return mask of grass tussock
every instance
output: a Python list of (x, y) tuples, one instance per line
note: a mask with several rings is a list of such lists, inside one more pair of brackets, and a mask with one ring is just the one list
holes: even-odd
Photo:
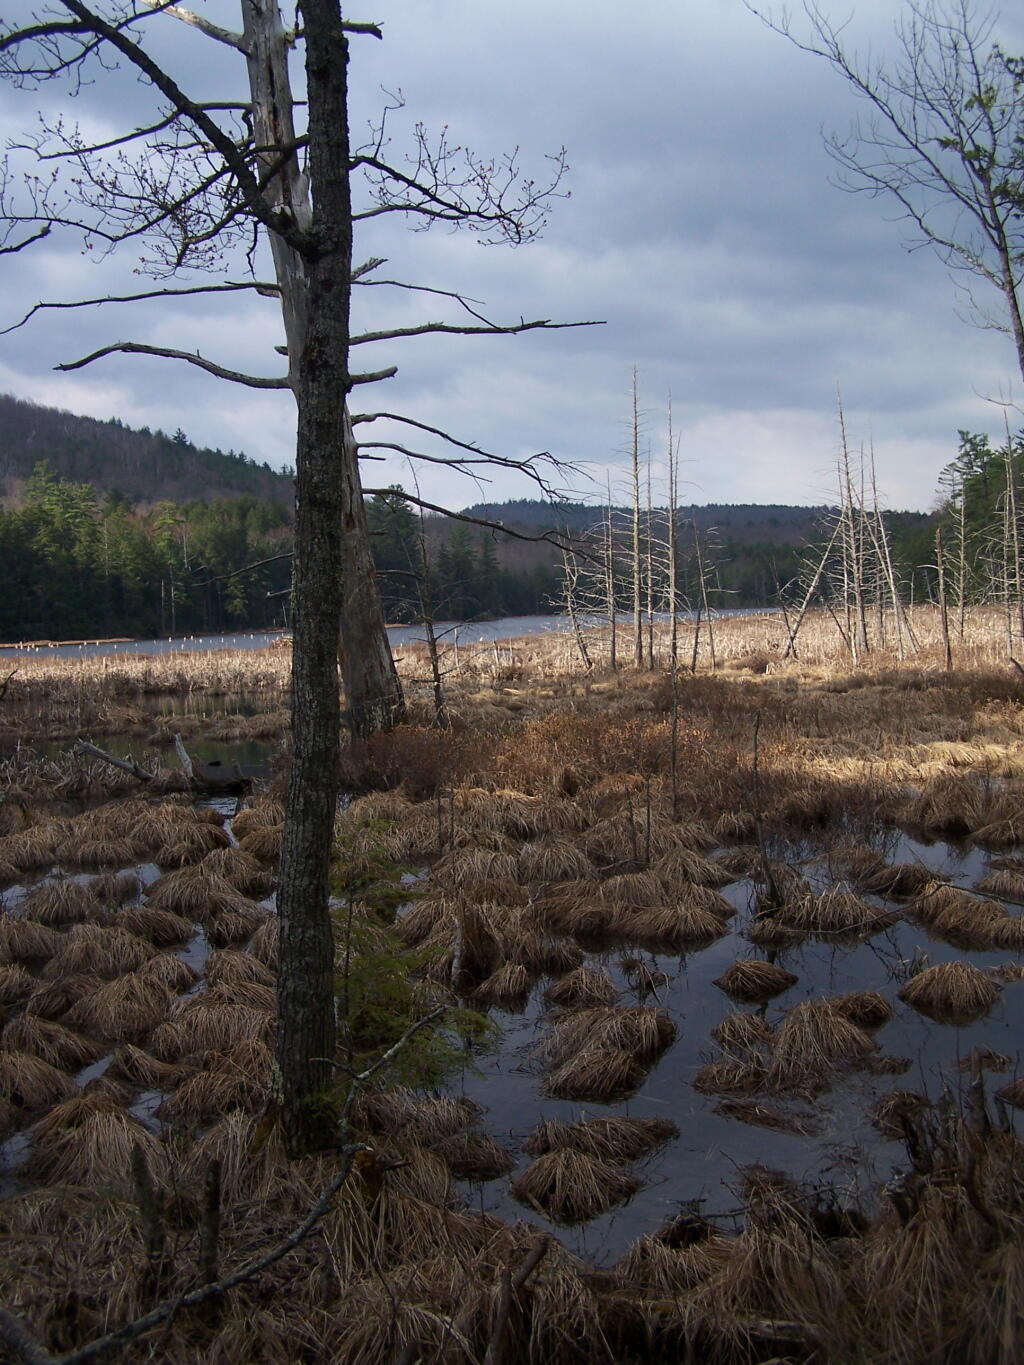
[(849, 992), (830, 998), (829, 1002), (832, 1008), (859, 1027), (869, 1030), (880, 1028), (889, 1022), (893, 1015), (892, 1006), (879, 992), (863, 990)]
[(158, 1188), (167, 1182), (168, 1160), (165, 1147), (141, 1122), (127, 1114), (113, 1109), (102, 1108), (87, 1114), (76, 1125), (53, 1132), (49, 1140), (33, 1152), (32, 1165), (37, 1177), (86, 1189), (113, 1190), (128, 1194), (133, 1188), (131, 1163), (133, 1147), (141, 1148), (153, 1180)]
[(231, 910), (219, 913), (207, 924), (205, 930), (208, 941), (215, 948), (226, 948), (244, 944), (251, 939), (260, 928), (270, 921), (275, 931), (277, 927), (276, 917), (258, 905), (251, 904), (245, 907), (239, 905)]
[(744, 930), (744, 937), (755, 947), (764, 951), (779, 951), (803, 943), (808, 937), (807, 932), (781, 920), (773, 912), (757, 915)]
[(275, 973), (251, 953), (228, 949), (219, 949), (211, 953), (206, 963), (205, 976), (209, 986), (225, 985), (229, 986), (247, 982), (254, 983), (267, 987), (274, 987), (276, 979)]
[(549, 987), (545, 992), (545, 998), (549, 1003), (571, 1009), (593, 1006), (605, 1006), (614, 1004), (618, 997), (618, 991), (610, 976), (603, 971), (582, 966), (571, 971)]
[(541, 1086), (541, 1093), (559, 1099), (608, 1103), (626, 1096), (636, 1090), (646, 1077), (647, 1069), (631, 1052), (622, 1049), (591, 1046), (553, 1068), (545, 1077)]
[(135, 974), (144, 980), (153, 980), (162, 984), (175, 994), (179, 994), (188, 990), (199, 980), (199, 974), (191, 964), (175, 954), (161, 951), (141, 965)]
[(150, 905), (122, 909), (116, 916), (116, 924), (128, 932), (148, 941), (159, 949), (184, 945), (193, 935), (193, 925), (189, 920), (168, 910), (159, 909)]
[(763, 1003), (789, 989), (798, 982), (797, 976), (774, 963), (755, 959), (744, 959), (731, 965), (712, 983), (732, 998), (741, 1002), (754, 1004)]
[(241, 850), (262, 864), (275, 865), (280, 857), (284, 826), (280, 824), (256, 828), (240, 837), (238, 845)]
[(582, 950), (573, 940), (562, 938), (554, 938), (527, 929), (516, 938), (510, 949), (512, 957), (533, 974), (560, 975), (573, 972), (581, 966), (583, 959)]
[(89, 888), (70, 878), (57, 877), (33, 889), (22, 900), (20, 910), (24, 917), (35, 922), (57, 927), (92, 921), (101, 922), (105, 917), (105, 913)]
[(219, 896), (228, 906), (237, 893), (225, 878), (205, 869), (200, 864), (164, 873), (146, 888), (146, 903), (150, 907), (169, 911), (193, 922), (207, 920)]
[(144, 1050), (132, 1044), (122, 1044), (114, 1049), (112, 1059), (105, 1074), (113, 1079), (120, 1079), (142, 1088), (164, 1090), (170, 1089), (181, 1076), (180, 1067), (160, 1060)]
[(506, 963), (500, 967), (473, 990), (471, 997), (476, 1003), (486, 1006), (510, 1009), (516, 1009), (524, 1006), (532, 984), (532, 979), (527, 968), (518, 963)]
[(516, 1199), (557, 1222), (571, 1225), (593, 1220), (631, 1197), (640, 1187), (640, 1182), (617, 1167), (570, 1147), (556, 1149), (537, 1158), (512, 1185), (512, 1193)]
[(141, 889), (141, 882), (135, 874), (130, 872), (103, 873), (90, 879), (88, 889), (100, 906), (106, 909), (115, 909), (137, 899)]
[(875, 1050), (876, 1045), (870, 1034), (836, 1009), (831, 1001), (812, 1000), (793, 1006), (776, 1029), (768, 1084), (778, 1090), (794, 1093), (812, 1093), (830, 1083), (837, 1072), (864, 1060)]
[(126, 973), (79, 1000), (69, 1015), (72, 1023), (107, 1043), (139, 1043), (168, 1016), (175, 997), (169, 987), (150, 975)]
[(967, 1024), (987, 1014), (998, 998), (999, 990), (990, 977), (971, 964), (959, 961), (930, 966), (915, 975), (900, 989), (899, 996), (902, 1001), (937, 1022), (959, 1025)]
[(25, 1014), (60, 1021), (78, 1001), (95, 993), (104, 983), (99, 977), (91, 974), (72, 974), (51, 982), (39, 984), (29, 977), (33, 989), (25, 1004)]
[(64, 937), (58, 932), (43, 925), (19, 918), (0, 914), (0, 965), (7, 966), (25, 964), (37, 964), (48, 961), (60, 949)]
[(990, 868), (976, 886), (979, 891), (1003, 900), (1024, 904), (1024, 872), (1003, 868)]
[(236, 891), (248, 897), (264, 897), (274, 888), (276, 877), (254, 856), (237, 847), (217, 849), (206, 855), (196, 866), (198, 871), (205, 876), (220, 878)]
[(365, 1092), (357, 1100), (353, 1115), (354, 1126), (376, 1133), (394, 1135), (401, 1131), (411, 1134), (417, 1142), (430, 1145), (467, 1129), (476, 1124), (484, 1109), (468, 1097), (437, 1096), (424, 1098), (406, 1087), (393, 1087), (385, 1091)]
[(764, 1063), (760, 1060), (725, 1058), (706, 1063), (699, 1068), (694, 1077), (692, 1084), (699, 1093), (713, 1094), (753, 1095), (762, 1089), (766, 1083), (767, 1073)]
[(73, 926), (67, 933), (60, 948), (49, 961), (43, 972), (45, 979), (52, 980), (75, 973), (91, 973), (109, 980), (124, 973), (136, 971), (157, 952), (151, 944), (122, 928), (83, 924)]
[(555, 1121), (543, 1121), (534, 1128), (524, 1141), (523, 1149), (528, 1155), (539, 1156), (557, 1150), (569, 1148), (606, 1162), (617, 1163), (634, 1161), (649, 1154), (665, 1143), (679, 1136), (678, 1126), (670, 1120), (655, 1118), (637, 1118), (616, 1115), (566, 1123)]
[(1016, 1108), (1024, 1109), (1024, 1079), (1019, 1078), (996, 1091), (997, 1097), (1004, 1102)]
[(20, 1004), (32, 993), (36, 986), (35, 979), (19, 964), (12, 963), (0, 966), (0, 1007), (8, 1007)]
[(278, 964), (278, 946), (279, 929), (277, 917), (271, 914), (254, 931), (248, 945), (248, 951), (268, 968), (276, 972)]
[(8, 1042), (0, 1051), (0, 1098), (19, 1108), (31, 1111), (41, 1110), (72, 1097), (76, 1089), (72, 1077), (37, 1054), (15, 1050)]
[(804, 1112), (787, 1112), (754, 1100), (737, 1098), (725, 1098), (714, 1105), (714, 1112), (721, 1116), (773, 1131), (800, 1136), (812, 1136), (821, 1130), (821, 1122), (814, 1115)]
[(611, 930), (617, 938), (640, 947), (681, 952), (689, 951), (704, 947), (724, 936), (726, 929), (724, 921), (712, 911), (690, 904), (652, 909), (630, 909), (622, 906), (614, 912), (611, 922)]
[(266, 1107), (272, 1059), (270, 1049), (263, 1043), (248, 1041), (243, 1046), (212, 1053), (200, 1053), (190, 1059), (188, 1064), (196, 1068), (193, 1072), (184, 1076), (163, 1102), (158, 1112), (161, 1118), (192, 1122), (220, 1116), (232, 1110), (239, 1110), (251, 1114), (262, 1112)]
[(59, 1023), (23, 1012), (5, 1026), (0, 1037), (3, 1048), (36, 1057), (52, 1066), (63, 1070), (74, 1071), (98, 1059), (104, 1052), (103, 1046)]
[(711, 1037), (724, 1052), (732, 1054), (745, 1054), (751, 1052), (759, 1052), (770, 1044), (772, 1037), (772, 1031), (769, 1025), (758, 1015), (742, 1011), (734, 1011), (726, 1016), (711, 1030)]
[(785, 905), (778, 913), (780, 920), (804, 932), (818, 937), (872, 934), (890, 927), (896, 922), (896, 916), (866, 902), (840, 884), (819, 895), (810, 895)]
[(570, 1059), (588, 1047), (618, 1049), (632, 1053), (640, 1063), (653, 1063), (676, 1038), (676, 1027), (670, 1015), (664, 1010), (650, 1006), (599, 1006), (568, 1012), (555, 1021), (542, 1048), (550, 1061), (557, 1065)]
[(549, 883), (589, 877), (593, 874), (594, 865), (579, 844), (568, 838), (550, 836), (537, 841), (524, 843), (517, 857), (519, 879), (528, 883)]
[(515, 1168), (515, 1161), (509, 1152), (491, 1134), (464, 1131), (444, 1137), (434, 1143), (431, 1150), (444, 1161), (455, 1179), (485, 1182), (506, 1176)]

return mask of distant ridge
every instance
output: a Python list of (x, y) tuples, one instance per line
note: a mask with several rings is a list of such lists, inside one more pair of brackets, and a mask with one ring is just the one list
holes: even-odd
[(293, 483), (291, 476), (251, 461), (243, 454), (197, 447), (180, 431), (173, 435), (128, 427), (115, 418), (104, 422), (0, 394), (0, 498), (17, 500), (21, 485), (39, 462), (46, 461), (54, 472), (70, 481), (92, 484), (101, 494), (117, 490), (135, 504), (149, 504), (166, 500), (181, 504), (197, 499), (209, 501), (249, 496), (292, 505)]

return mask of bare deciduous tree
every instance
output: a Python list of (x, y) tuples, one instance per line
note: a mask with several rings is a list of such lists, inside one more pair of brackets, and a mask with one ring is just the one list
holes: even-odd
[[(857, 56), (845, 43), (845, 24), (833, 24), (815, 2), (803, 5), (810, 30), (802, 37), (786, 15), (777, 18), (749, 3), (748, 8), (802, 50), (825, 59), (867, 105), (867, 118), (855, 122), (847, 135), (830, 134), (826, 148), (840, 167), (839, 186), (896, 202), (911, 229), (911, 246), (929, 244), (955, 272), (966, 274), (969, 311), (975, 323), (1009, 332), (1024, 377), (1024, 320), (1021, 293), (1024, 272), (1024, 166), (1020, 152), (1021, 115), (1016, 59), (1008, 58), (992, 40), (995, 22), (991, 11), (968, 0), (904, 0), (896, 22), (897, 49), (891, 63)], [(1000, 309), (994, 313), (971, 292), (971, 277), (985, 281), (999, 296)]]

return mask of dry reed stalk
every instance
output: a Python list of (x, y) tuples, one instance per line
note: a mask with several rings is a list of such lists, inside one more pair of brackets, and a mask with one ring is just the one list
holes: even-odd
[(528, 1155), (537, 1156), (568, 1147), (605, 1162), (618, 1163), (633, 1161), (647, 1155), (665, 1143), (679, 1136), (679, 1128), (670, 1120), (655, 1118), (634, 1118), (615, 1115), (568, 1123), (544, 1120), (534, 1128), (523, 1143), (523, 1149)]
[(59, 1021), (79, 1000), (92, 994), (103, 984), (101, 978), (91, 974), (74, 974), (50, 983), (38, 985), (32, 980), (33, 991), (25, 1003), (25, 1014)]
[(500, 967), (473, 990), (471, 998), (481, 1005), (511, 1009), (522, 1008), (530, 991), (532, 977), (525, 967), (517, 963), (506, 963)]
[(130, 907), (119, 912), (116, 917), (116, 925), (158, 947), (181, 946), (193, 936), (193, 924), (187, 919), (170, 911), (147, 905)]
[(771, 1044), (772, 1031), (768, 1024), (758, 1015), (742, 1011), (734, 1011), (723, 1018), (711, 1031), (711, 1038), (727, 1053), (739, 1053), (758, 1052)]
[(580, 1101), (593, 1101), (607, 1103), (627, 1095), (638, 1088), (645, 1078), (647, 1070), (630, 1051), (599, 1046), (585, 1048), (547, 1074), (541, 1086), (541, 1093), (556, 1098)]
[(756, 1093), (764, 1087), (768, 1075), (761, 1060), (739, 1060), (728, 1058), (707, 1063), (701, 1066), (695, 1074), (692, 1085), (699, 1093), (749, 1095)]
[(7, 1007), (20, 1004), (30, 996), (36, 987), (35, 979), (20, 965), (13, 963), (0, 966), (0, 1006)]
[(238, 901), (231, 910), (218, 912), (207, 925), (205, 930), (208, 941), (214, 948), (226, 948), (246, 942), (269, 920), (273, 922), (275, 929), (277, 924), (276, 917), (266, 910), (251, 902), (245, 906)]
[(91, 921), (99, 922), (106, 917), (98, 902), (87, 888), (80, 883), (69, 878), (58, 877), (35, 888), (25, 896), (21, 903), (20, 912), (26, 919), (51, 926), (58, 926)]
[(727, 1098), (718, 1102), (714, 1107), (714, 1112), (722, 1116), (774, 1131), (801, 1136), (810, 1136), (820, 1132), (821, 1122), (812, 1115), (787, 1113), (749, 1099)]
[(132, 1189), (132, 1150), (137, 1147), (142, 1150), (153, 1182), (159, 1188), (166, 1183), (168, 1168), (167, 1154), (163, 1144), (137, 1120), (126, 1114), (107, 1109), (87, 1115), (77, 1126), (55, 1134), (45, 1149), (36, 1149), (32, 1162), (35, 1175), (49, 1180), (92, 1189), (114, 1188), (127, 1195)]
[(477, 1132), (462, 1132), (440, 1139), (431, 1150), (445, 1161), (453, 1177), (460, 1180), (489, 1181), (509, 1174), (514, 1168), (515, 1162), (510, 1153), (490, 1135)]
[(756, 1004), (763, 1003), (789, 989), (798, 982), (797, 976), (773, 963), (756, 959), (746, 959), (735, 962), (712, 983), (733, 999), (746, 1003)]
[(887, 1000), (877, 992), (865, 990), (849, 992), (830, 998), (828, 1002), (831, 1007), (853, 1023), (864, 1029), (873, 1030), (882, 1027), (892, 1019), (893, 1011)]
[(593, 875), (593, 864), (586, 854), (577, 844), (566, 838), (548, 837), (535, 842), (526, 842), (520, 850), (517, 859), (519, 879), (526, 883), (538, 882), (549, 883), (589, 877)]
[(553, 1024), (543, 1045), (544, 1053), (551, 1063), (558, 1065), (569, 1060), (585, 1048), (601, 1048), (620, 1049), (630, 1053), (643, 1063), (654, 1062), (676, 1037), (676, 1025), (666, 1011), (650, 1006), (599, 1006), (569, 1012), (559, 1017)]
[(168, 1090), (181, 1078), (182, 1071), (179, 1066), (162, 1061), (144, 1050), (131, 1044), (122, 1044), (114, 1049), (112, 1060), (105, 1074), (115, 1079), (122, 1079), (142, 1088)]
[(241, 982), (253, 982), (273, 989), (276, 979), (275, 973), (250, 953), (226, 949), (213, 951), (207, 960), (205, 972), (206, 980), (210, 986), (235, 984)]
[(71, 1097), (76, 1091), (74, 1079), (36, 1054), (14, 1050), (6, 1045), (0, 1052), (0, 1098), (31, 1111), (46, 1108)]
[(92, 994), (79, 1000), (69, 1015), (70, 1021), (108, 1043), (139, 1042), (167, 1017), (174, 998), (170, 989), (151, 975), (128, 973), (102, 986)]
[(74, 925), (64, 937), (62, 945), (49, 961), (43, 971), (44, 980), (54, 980), (66, 975), (81, 973), (92, 973), (108, 979), (126, 972), (135, 971), (156, 952), (152, 945), (118, 927), (109, 928), (90, 924)]
[(545, 998), (549, 1003), (570, 1008), (613, 1004), (618, 996), (618, 990), (610, 977), (602, 971), (580, 966), (546, 989)]
[(899, 991), (900, 999), (937, 1022), (964, 1025), (987, 1014), (998, 997), (999, 989), (986, 974), (970, 964), (960, 961), (934, 965), (925, 969), (910, 979)]
[(14, 965), (26, 963), (38, 963), (48, 961), (60, 948), (64, 941), (63, 935), (45, 926), (8, 915), (0, 915), (0, 965)]
[(172, 953), (161, 952), (149, 959), (138, 968), (136, 975), (145, 980), (153, 980), (163, 985), (176, 994), (189, 990), (199, 980), (199, 974), (188, 962)]
[(640, 1182), (617, 1168), (571, 1148), (561, 1148), (537, 1158), (511, 1186), (515, 1198), (558, 1222), (570, 1225), (592, 1220), (631, 1197), (640, 1187)]
[(875, 1049), (876, 1045), (870, 1034), (852, 1022), (827, 1001), (812, 1000), (794, 1006), (786, 1015), (775, 1031), (772, 1062), (769, 1072), (769, 1085), (783, 1091), (812, 1092), (827, 1084), (837, 1069), (865, 1060)]

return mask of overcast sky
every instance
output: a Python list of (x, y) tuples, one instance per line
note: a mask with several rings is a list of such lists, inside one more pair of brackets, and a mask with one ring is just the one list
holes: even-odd
[[(608, 0), (377, 0), (349, 17), (382, 21), (386, 41), (353, 40), (353, 127), (359, 135), (380, 106), (382, 89), (403, 91), (407, 107), (392, 120), (396, 156), (415, 120), (485, 154), (520, 148), (523, 166), (544, 175), (545, 155), (567, 149), (571, 198), (556, 202), (542, 241), (515, 250), (444, 232), (409, 233), (395, 219), (371, 220), (360, 231), (357, 256), (387, 256), (385, 275), (471, 295), (496, 321), (604, 319), (605, 326), (501, 338), (434, 338), (361, 348), (358, 362), (374, 369), (396, 363), (399, 377), (357, 395), (359, 408), (396, 410), (517, 458), (542, 449), (585, 466), (601, 484), (607, 467), (622, 469), (634, 365), (651, 453), (663, 459), (666, 398), (671, 391), (687, 501), (819, 503), (830, 499), (837, 446), (836, 390), (841, 387), (852, 446), (874, 445), (880, 488), (889, 507), (928, 508), (940, 468), (955, 455), (958, 427), (1001, 434), (1003, 415), (990, 398), (1022, 396), (1009, 340), (961, 322), (949, 273), (926, 249), (910, 253), (891, 207), (834, 189), (821, 132), (847, 128), (856, 102), (834, 72), (764, 28), (737, 0), (642, 0), (628, 10)], [(229, 387), (175, 362), (119, 355), (69, 375), (52, 366), (118, 339), (196, 350), (229, 367), (264, 375), (281, 373), (279, 321), (273, 301), (231, 295), (228, 301), (184, 301), (41, 316), (0, 340), (0, 390), (89, 415), (186, 433), (197, 444), (234, 448), (277, 467), (294, 462), (291, 396)], [(80, 297), (138, 285), (131, 247), (102, 263), (83, 253), (81, 238), (57, 235), (27, 252), (1, 259), (0, 313), (10, 323), (38, 300)], [(32, 130), (38, 107), (60, 108), (90, 131), (112, 132), (145, 103), (144, 93), (114, 75), (99, 79), (72, 102), (51, 86), (36, 94), (0, 87), (0, 128)], [(146, 23), (147, 42), (197, 99), (238, 97), (245, 75), (234, 53), (161, 14)], [(501, 473), (482, 489), (445, 471), (420, 467), (422, 496), (452, 507), (531, 493), (522, 481)], [(443, 316), (427, 296), (368, 288), (357, 293), (359, 327), (406, 325)], [(895, 0), (822, 0), (833, 19), (851, 17), (850, 43), (883, 52), (891, 42)], [(412, 484), (408, 468), (396, 461), (363, 467), (366, 485)], [(996, 29), (1010, 52), (1024, 52), (1024, 25), (1018, 20)], [(235, 5), (198, 2), (200, 13), (235, 27)], [(7, 1), (3, 13), (12, 20), (29, 12), (22, 0)]]

